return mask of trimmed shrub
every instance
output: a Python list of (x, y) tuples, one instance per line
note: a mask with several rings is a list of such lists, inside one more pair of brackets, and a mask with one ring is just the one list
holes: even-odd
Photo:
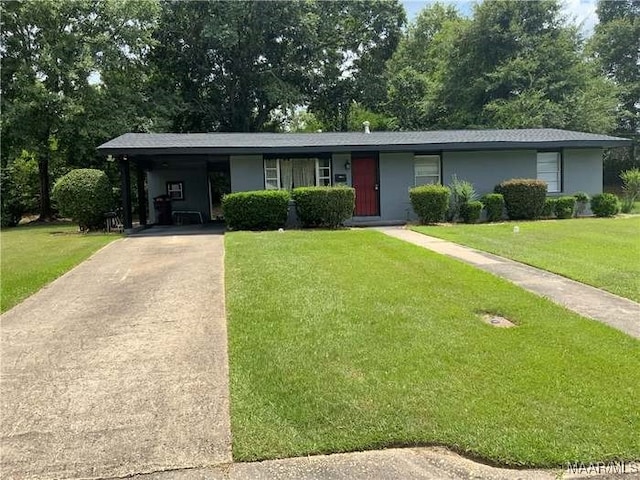
[(479, 219), (483, 208), (483, 204), (479, 201), (471, 201), (461, 205), (460, 209), (460, 213), (461, 217), (465, 223), (469, 224), (476, 223)]
[(21, 155), (8, 164), (7, 171), (15, 188), (15, 191), (19, 198), (19, 201), (24, 209), (25, 213), (35, 213), (39, 211), (40, 189), (40, 184), (38, 164), (34, 154), (23, 150)]
[(462, 215), (461, 208), (467, 203), (476, 199), (477, 195), (472, 183), (464, 180), (458, 180), (457, 175), (453, 174), (451, 183), (449, 185), (450, 193), (451, 191), (449, 210), (447, 214), (447, 219), (453, 222), (457, 221)]
[(52, 191), (52, 197), (56, 202), (61, 214), (77, 222), (81, 231), (104, 229), (105, 223), (104, 214), (113, 209), (112, 187), (107, 176), (103, 171), (94, 169), (77, 169), (71, 171), (57, 180)]
[(557, 197), (549, 197), (545, 199), (545, 202), (541, 216), (545, 218), (550, 218), (554, 216), (555, 215), (556, 207), (558, 199)]
[(588, 203), (589, 203), (590, 199), (589, 195), (584, 192), (577, 192), (572, 195), (576, 200), (575, 216), (584, 215)]
[(555, 215), (558, 219), (565, 219), (570, 218), (573, 216), (576, 204), (576, 198), (573, 196), (563, 196), (558, 198), (557, 198), (554, 209)]
[(640, 198), (640, 169), (636, 168), (623, 171), (620, 175), (622, 182), (623, 200), (621, 208), (623, 213), (630, 213), (634, 206), (636, 200)]
[(448, 209), (449, 205), (450, 190), (446, 186), (438, 185), (425, 185), (409, 189), (409, 193), (411, 204), (421, 223), (429, 224), (438, 222), (443, 220)]
[(252, 191), (232, 193), (223, 196), (222, 201), (223, 213), (227, 227), (234, 230), (272, 230), (283, 227), (287, 221), (288, 207), (290, 196), (289, 192), (282, 190), (261, 190), (259, 191)]
[(301, 187), (293, 189), (292, 193), (292, 197), (296, 204), (296, 210), (299, 219), (304, 227), (313, 227), (336, 228), (342, 225), (345, 221), (353, 216), (355, 205), (355, 191), (353, 188), (342, 186), (336, 187)]
[(498, 193), (493, 193), (491, 194), (487, 194), (482, 197), (481, 202), (483, 203), (486, 210), (487, 217), (487, 221), (492, 222), (500, 221), (503, 217), (504, 208), (505, 204), (503, 195)]
[(610, 217), (615, 215), (620, 212), (620, 201), (616, 195), (609, 193), (601, 193), (593, 196), (591, 200), (591, 209), (594, 214), (599, 217)]
[(512, 179), (503, 182), (496, 186), (494, 191), (503, 195), (507, 212), (510, 219), (534, 219), (540, 217), (543, 211), (547, 192), (547, 184), (543, 181), (535, 179)]
[(10, 168), (2, 168), (0, 175), (2, 190), (0, 197), (1, 206), (0, 217), (0, 227), (13, 227), (17, 226), (26, 210), (20, 192), (15, 183)]

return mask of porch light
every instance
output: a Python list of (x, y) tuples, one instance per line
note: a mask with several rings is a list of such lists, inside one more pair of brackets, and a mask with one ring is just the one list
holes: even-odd
[(349, 170), (351, 166), (351, 164), (349, 160), (347, 160), (344, 165), (345, 170)]

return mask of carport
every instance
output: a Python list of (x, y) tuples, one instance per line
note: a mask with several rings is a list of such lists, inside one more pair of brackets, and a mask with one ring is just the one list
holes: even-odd
[(132, 229), (133, 222), (132, 176), (135, 176), (137, 207), (140, 225), (145, 226), (149, 223), (158, 223), (154, 210), (154, 198), (149, 198), (148, 191), (165, 192), (174, 206), (174, 211), (191, 219), (197, 218), (200, 223), (207, 223), (221, 213), (218, 211), (221, 195), (227, 192), (225, 186), (229, 181), (229, 157), (221, 155), (192, 154), (188, 156), (164, 152), (160, 153), (145, 151), (138, 151), (109, 153), (109, 158), (118, 163), (120, 174), (124, 229)]

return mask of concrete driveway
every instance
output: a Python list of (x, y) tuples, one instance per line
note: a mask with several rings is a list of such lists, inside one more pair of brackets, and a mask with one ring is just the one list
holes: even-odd
[(190, 235), (134, 236), (113, 242), (94, 256), (1, 317), (1, 478), (37, 478), (120, 477), (138, 473), (211, 466), (231, 462), (229, 417), (227, 349), (223, 281), (223, 234), (202, 230)]

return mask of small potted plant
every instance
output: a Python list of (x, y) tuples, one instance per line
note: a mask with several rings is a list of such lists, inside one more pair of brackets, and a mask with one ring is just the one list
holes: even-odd
[(584, 215), (587, 206), (590, 200), (590, 198), (588, 194), (584, 192), (577, 192), (573, 195), (576, 200), (575, 215), (576, 217)]

